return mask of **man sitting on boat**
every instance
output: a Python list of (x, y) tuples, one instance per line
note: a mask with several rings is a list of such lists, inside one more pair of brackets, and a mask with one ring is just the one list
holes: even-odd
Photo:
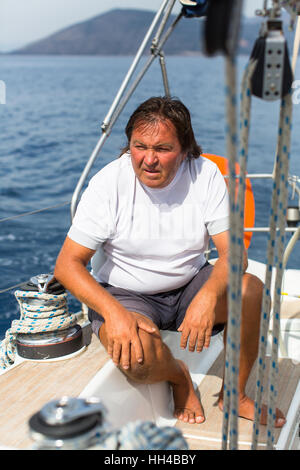
[[(129, 119), (126, 129), (128, 144), (120, 157), (106, 166), (93, 177), (80, 202), (70, 229), (56, 263), (55, 276), (71, 293), (88, 306), (93, 330), (107, 350), (113, 361), (128, 378), (140, 383), (167, 381), (171, 384), (175, 406), (174, 415), (185, 422), (202, 423), (205, 419), (203, 409), (194, 389), (188, 369), (182, 361), (176, 359), (161, 338), (160, 329), (179, 331), (180, 347), (199, 352), (209, 347), (211, 336), (225, 328), (226, 333), (229, 236), (229, 216), (227, 188), (223, 177), (215, 164), (201, 156), (201, 149), (195, 141), (189, 111), (180, 101), (168, 98), (154, 97), (141, 104)], [(257, 277), (247, 273), (243, 275), (239, 388), (240, 396), (239, 415), (249, 419), (254, 418), (254, 403), (245, 393), (245, 387), (257, 354), (263, 285)], [(92, 274), (85, 268), (99, 247), (104, 250), (107, 259), (98, 272)], [(214, 266), (206, 262), (205, 254), (210, 236), (218, 252), (218, 259)], [(281, 427), (286, 420), (278, 409), (275, 426)], [(262, 406), (261, 423), (267, 424), (266, 407)], [(222, 410), (223, 386), (219, 398), (219, 406)], [(244, 270), (247, 266), (247, 256), (245, 252)]]

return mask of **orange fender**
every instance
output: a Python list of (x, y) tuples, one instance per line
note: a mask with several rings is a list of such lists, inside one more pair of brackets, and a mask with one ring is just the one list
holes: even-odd
[[(255, 221), (255, 202), (250, 179), (246, 177), (246, 182), (244, 214), (244, 227), (247, 228), (254, 227)], [(202, 156), (212, 161), (216, 164), (223, 175), (229, 175), (229, 168), (228, 159), (224, 157), (216, 155), (204, 153)], [(244, 241), (246, 249), (248, 249), (250, 245), (253, 232), (244, 232)], [(239, 166), (236, 162), (236, 173), (239, 174)], [(238, 179), (236, 182), (236, 195), (237, 197), (238, 185)], [(227, 185), (228, 187), (229, 183), (228, 178), (225, 179)]]

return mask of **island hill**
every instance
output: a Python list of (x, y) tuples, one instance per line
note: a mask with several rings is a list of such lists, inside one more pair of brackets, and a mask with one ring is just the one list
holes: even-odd
[[(106, 55), (115, 56), (134, 55), (153, 19), (155, 13), (151, 11), (128, 9), (115, 9), (85, 21), (66, 28), (50, 36), (12, 52), (12, 54), (67, 55)], [(203, 47), (203, 34), (204, 18), (182, 18), (164, 46), (164, 52), (169, 55), (189, 55), (200, 54)], [(254, 43), (258, 35), (261, 22), (261, 18), (243, 18), (242, 21), (238, 53), (250, 55)], [(172, 15), (170, 22), (177, 16)]]

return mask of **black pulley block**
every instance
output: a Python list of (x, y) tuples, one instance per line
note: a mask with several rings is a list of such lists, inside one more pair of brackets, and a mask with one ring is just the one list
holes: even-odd
[(259, 38), (255, 42), (253, 50), (251, 54), (251, 60), (258, 62), (253, 73), (251, 81), (252, 94), (265, 100), (273, 101), (283, 97), (290, 91), (293, 80), (293, 75), (290, 63), (287, 42), (282, 31), (282, 22), (279, 20), (269, 20), (264, 27)]

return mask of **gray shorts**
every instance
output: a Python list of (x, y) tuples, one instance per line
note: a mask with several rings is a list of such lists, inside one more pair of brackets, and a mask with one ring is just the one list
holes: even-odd
[[(112, 286), (106, 283), (100, 284), (123, 305), (128, 310), (139, 313), (151, 319), (157, 326), (160, 330), (166, 330), (177, 331), (183, 320), (187, 309), (192, 300), (209, 277), (213, 267), (210, 263), (206, 263), (189, 283), (177, 289), (152, 295), (138, 293), (121, 288)], [(94, 310), (89, 309), (88, 316), (92, 324), (92, 330), (98, 337), (100, 328), (105, 321), (103, 317)], [(216, 324), (213, 329), (212, 336), (223, 330), (225, 324)]]

